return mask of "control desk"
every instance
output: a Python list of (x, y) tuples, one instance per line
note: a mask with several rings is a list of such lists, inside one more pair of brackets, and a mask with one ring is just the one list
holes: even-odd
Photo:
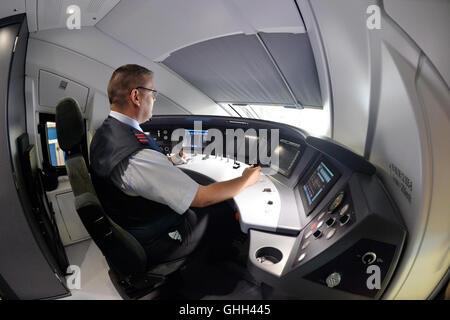
[[(238, 118), (202, 116), (189, 117), (177, 116), (154, 116), (151, 120), (141, 126), (168, 154), (179, 141), (172, 141), (172, 131), (181, 128), (189, 135), (198, 133), (204, 136), (207, 131), (214, 129), (225, 134), (230, 129), (244, 131), (245, 142), (231, 149), (215, 150), (215, 154), (209, 155), (190, 153), (188, 163), (178, 166), (183, 170), (200, 173), (215, 181), (223, 181), (238, 177), (249, 164), (258, 163), (259, 159), (250, 157), (248, 142), (254, 139), (261, 139), (264, 135), (250, 135), (251, 129), (258, 133), (260, 129), (278, 130), (275, 136), (272, 130), (267, 140), (278, 138), (277, 149), (270, 152), (277, 152), (279, 157), (277, 166), (264, 167), (259, 181), (246, 189), (233, 199), (239, 212), (239, 221), (242, 232), (247, 233), (250, 238), (248, 269), (255, 278), (288, 295), (300, 298), (322, 298), (343, 299), (380, 298), (385, 290), (397, 264), (405, 242), (406, 230), (394, 203), (376, 174), (376, 168), (365, 159), (333, 141), (309, 136), (299, 129), (273, 122)], [(193, 143), (188, 136), (187, 142), (204, 149), (204, 137)], [(194, 128), (194, 121), (201, 121), (202, 130)], [(245, 151), (241, 161), (235, 160), (241, 150)]]

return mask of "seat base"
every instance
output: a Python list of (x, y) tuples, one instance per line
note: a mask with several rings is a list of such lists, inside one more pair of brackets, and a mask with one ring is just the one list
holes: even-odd
[(138, 278), (129, 277), (125, 278), (119, 277), (114, 271), (110, 270), (108, 273), (113, 284), (120, 296), (125, 300), (133, 300), (138, 299), (152, 292), (159, 287), (166, 281), (166, 277), (160, 275), (152, 274), (145, 274)]
[(122, 276), (110, 269), (108, 273), (113, 284), (121, 297), (125, 300), (130, 300), (139, 299), (150, 294), (163, 285), (169, 275), (175, 272), (185, 263), (185, 258), (167, 263), (158, 265), (150, 269), (145, 273), (141, 275), (127, 276)]

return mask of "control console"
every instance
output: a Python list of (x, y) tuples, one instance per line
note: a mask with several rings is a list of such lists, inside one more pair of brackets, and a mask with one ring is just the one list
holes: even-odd
[[(399, 260), (406, 238), (406, 229), (395, 205), (376, 174), (376, 168), (365, 159), (333, 141), (309, 136), (296, 128), (268, 121), (222, 117), (207, 117), (157, 116), (141, 127), (149, 133), (166, 153), (170, 153), (173, 145), (180, 141), (170, 141), (173, 130), (183, 128), (188, 146), (204, 149), (208, 130), (215, 128), (223, 133), (230, 128), (245, 131), (245, 142), (233, 149), (235, 153), (227, 154), (227, 150), (217, 150), (218, 154), (207, 156), (200, 154), (191, 155), (193, 161), (181, 166), (181, 169), (201, 173), (216, 181), (222, 181), (239, 176), (249, 164), (258, 164), (259, 160), (246, 156), (244, 162), (236, 161), (238, 150), (248, 151), (248, 142), (261, 137), (247, 135), (248, 129), (279, 129), (279, 144), (275, 152), (279, 153), (279, 163), (273, 174), (261, 176), (261, 181), (233, 198), (239, 213), (241, 229), (250, 239), (248, 269), (255, 279), (288, 296), (296, 298), (379, 299), (387, 287)], [(194, 129), (194, 121), (202, 121), (203, 126), (201, 130)]]

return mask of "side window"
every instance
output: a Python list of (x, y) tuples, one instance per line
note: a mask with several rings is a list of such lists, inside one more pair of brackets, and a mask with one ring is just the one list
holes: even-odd
[(55, 115), (53, 114), (39, 113), (39, 120), (38, 131), (40, 135), (41, 146), (43, 159), (42, 158), (43, 163), (42, 164), (44, 171), (56, 172), (56, 170), (57, 175), (66, 175), (65, 162), (65, 153), (59, 146), (56, 130)]
[(45, 124), (45, 129), (47, 138), (47, 142), (50, 159), (50, 164), (55, 167), (61, 166), (65, 166), (65, 153), (60, 147), (57, 139), (56, 128), (56, 122), (47, 121)]
[[(42, 164), (44, 171), (56, 171), (57, 175), (66, 175), (65, 161), (66, 155), (64, 151), (59, 146), (56, 128), (55, 118), (54, 114), (39, 113), (39, 120), (38, 131), (40, 135), (40, 139), (43, 157)], [(82, 147), (82, 152), (86, 162), (88, 164), (87, 140), (85, 138)]]

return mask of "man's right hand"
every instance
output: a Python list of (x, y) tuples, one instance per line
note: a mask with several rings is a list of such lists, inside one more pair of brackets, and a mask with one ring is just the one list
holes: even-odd
[(250, 186), (258, 182), (260, 175), (261, 167), (252, 165), (244, 170), (242, 174), (242, 177), (245, 178), (246, 182), (246, 187)]
[(243, 189), (256, 183), (259, 179), (261, 167), (257, 166), (258, 167), (251, 166), (244, 170), (241, 177), (225, 181), (213, 183), (206, 186), (200, 185), (196, 194), (191, 204), (192, 207), (205, 207), (234, 197), (242, 191)]

